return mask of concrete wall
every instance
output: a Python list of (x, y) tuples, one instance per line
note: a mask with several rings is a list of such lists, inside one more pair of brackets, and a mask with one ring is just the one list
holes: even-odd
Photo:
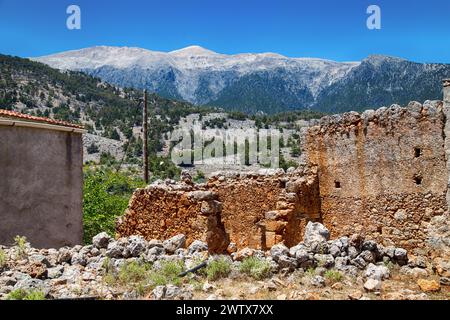
[(444, 145), (445, 138), (444, 131), (445, 119), (441, 102), (422, 104), (413, 102), (406, 108), (395, 106), (374, 111), (367, 111), (362, 114), (352, 113), (322, 118), (319, 125), (310, 129), (307, 137), (306, 150), (310, 162), (319, 166), (319, 177), (322, 218), (326, 226), (330, 228), (333, 237), (360, 232), (387, 245), (396, 245), (412, 248), (424, 245), (426, 236), (426, 226), (433, 216), (440, 215), (447, 209), (446, 198), (448, 175)]
[(83, 235), (82, 216), (82, 193), (83, 185), (82, 162), (82, 135), (78, 133), (73, 133), (37, 128), (18, 127), (0, 126), (0, 244), (10, 245), (16, 235), (25, 236), (34, 247), (58, 247), (81, 244)]

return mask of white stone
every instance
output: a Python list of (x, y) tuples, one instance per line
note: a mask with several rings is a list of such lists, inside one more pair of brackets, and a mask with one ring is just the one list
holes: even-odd
[(364, 290), (365, 289), (370, 292), (379, 291), (381, 290), (382, 281), (370, 278), (365, 282), (364, 286)]

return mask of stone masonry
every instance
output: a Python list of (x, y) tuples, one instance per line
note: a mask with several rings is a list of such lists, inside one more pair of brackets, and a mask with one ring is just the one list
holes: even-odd
[(131, 200), (127, 212), (118, 224), (118, 236), (142, 235), (149, 240), (153, 238), (166, 239), (181, 233), (186, 235), (188, 244), (197, 239), (206, 241), (213, 252), (232, 252), (247, 247), (258, 249), (269, 249), (279, 242), (291, 247), (301, 241), (307, 221), (321, 222), (330, 230), (332, 239), (357, 233), (388, 246), (400, 246), (409, 249), (420, 249), (428, 246), (431, 237), (435, 243), (439, 237), (431, 236), (430, 226), (439, 221), (446, 221), (450, 196), (449, 190), (450, 148), (450, 80), (444, 80), (444, 101), (411, 102), (406, 108), (395, 105), (365, 112), (361, 114), (355, 112), (325, 117), (305, 131), (302, 146), (304, 152), (305, 164), (296, 169), (284, 170), (261, 170), (255, 173), (221, 173), (211, 177), (207, 183), (194, 185), (187, 176), (181, 184), (173, 181), (159, 181), (144, 189), (137, 190)]
[(444, 130), (445, 120), (442, 102), (428, 102), (423, 105), (412, 101), (407, 107), (393, 106), (375, 111), (369, 110), (362, 114), (352, 113), (322, 118), (319, 125), (310, 129), (307, 137), (306, 148), (309, 162), (318, 166), (320, 170), (319, 174), (320, 194), (322, 203), (321, 210), (323, 222), (330, 228), (333, 238), (358, 231), (389, 246), (394, 244), (408, 248), (420, 247), (424, 242), (426, 225), (422, 224), (429, 221), (433, 216), (443, 214), (447, 209), (446, 197), (448, 178), (445, 152), (443, 146), (445, 142)]
[(225, 252), (230, 242), (230, 250), (248, 247), (263, 249), (269, 248), (282, 241), (294, 245), (301, 241), (304, 227), (308, 221), (315, 221), (320, 219), (320, 202), (317, 175), (317, 169), (302, 167), (287, 173), (282, 170), (261, 170), (256, 173), (226, 174), (216, 174), (207, 183), (194, 185), (189, 178), (178, 184), (173, 181), (159, 181), (144, 189), (140, 189), (135, 192), (124, 217), (119, 221), (117, 230), (120, 236), (141, 235), (148, 239), (157, 238), (166, 239), (180, 233), (186, 234), (188, 245), (197, 239), (207, 242), (211, 252)]

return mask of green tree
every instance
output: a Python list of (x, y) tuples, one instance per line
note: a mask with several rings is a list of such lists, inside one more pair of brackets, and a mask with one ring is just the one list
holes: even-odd
[(98, 146), (94, 143), (93, 143), (87, 147), (87, 150), (88, 154), (94, 154), (99, 152), (99, 150)]
[(84, 175), (84, 190), (83, 203), (84, 225), (84, 243), (90, 243), (93, 236), (101, 232), (106, 232), (112, 236), (115, 234), (115, 224), (117, 217), (121, 216), (127, 207), (130, 197), (135, 189), (145, 185), (142, 180), (120, 172), (116, 172), (109, 168), (103, 169), (93, 169), (85, 168)]
[(113, 129), (110, 134), (109, 138), (111, 139), (120, 141), (120, 136), (117, 130), (118, 129)]

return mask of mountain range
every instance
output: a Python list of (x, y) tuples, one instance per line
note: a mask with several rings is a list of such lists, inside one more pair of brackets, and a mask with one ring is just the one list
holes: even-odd
[(100, 46), (73, 51), (69, 51), (31, 59), (61, 70), (81, 71), (115, 85), (140, 89), (145, 88), (167, 98), (182, 100), (198, 105), (218, 106), (227, 109), (254, 113), (259, 112), (272, 113), (284, 111), (308, 109), (329, 112), (359, 111), (391, 104), (406, 104), (413, 99), (419, 101), (441, 99), (442, 95), (441, 79), (450, 78), (450, 64), (428, 63), (417, 63), (394, 57), (374, 55), (359, 62), (341, 62), (312, 58), (290, 58), (274, 53), (250, 53), (230, 55), (220, 54), (198, 46), (193, 46), (167, 53), (137, 48)]

